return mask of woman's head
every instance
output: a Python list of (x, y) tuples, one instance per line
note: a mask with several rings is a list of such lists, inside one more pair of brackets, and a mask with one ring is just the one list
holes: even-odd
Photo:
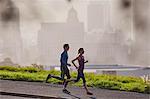
[(79, 48), (78, 53), (79, 54), (84, 54), (84, 49), (83, 48)]

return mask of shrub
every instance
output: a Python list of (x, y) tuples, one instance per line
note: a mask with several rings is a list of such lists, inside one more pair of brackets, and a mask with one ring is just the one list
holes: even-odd
[(1, 70), (14, 71), (15, 72), (20, 70), (21, 69), (13, 66), (0, 66), (0, 70)]
[(42, 71), (40, 69), (29, 66), (23, 67), (17, 68), (19, 67), (9, 66), (0, 66), (0, 70), (3, 70), (15, 72), (20, 72), (18, 71), (23, 72), (28, 72), (32, 73)]
[(33, 73), (41, 71), (40, 70), (40, 69), (29, 66), (21, 68), (20, 67), (20, 71)]
[(145, 85), (144, 84), (136, 83), (127, 83), (129, 84), (124, 84), (121, 88), (121, 90), (128, 91), (141, 92), (143, 93), (145, 89)]
[(150, 84), (146, 84), (145, 86), (145, 90), (144, 93), (149, 93), (150, 95)]
[[(150, 84), (144, 83), (144, 82), (141, 78), (133, 77), (122, 76), (106, 75), (100, 75), (92, 73), (85, 73), (85, 77), (87, 82), (87, 86), (90, 87), (102, 88), (116, 90), (131, 91), (145, 93), (150, 93)], [(48, 74), (50, 74), (60, 76), (60, 71), (57, 71), (53, 70), (47, 71), (32, 67), (31, 66), (20, 68), (9, 66), (0, 66), (0, 79), (10, 79), (15, 80), (32, 81), (40, 81), (40, 82), (45, 80)], [(55, 84), (62, 84), (62, 81), (57, 80), (52, 78), (51, 80), (50, 78), (48, 82)], [(82, 86), (83, 84), (81, 79), (79, 82), (75, 83), (69, 83), (69, 84), (78, 86)], [(76, 78), (77, 76), (77, 72), (72, 72), (71, 75), (72, 78)]]

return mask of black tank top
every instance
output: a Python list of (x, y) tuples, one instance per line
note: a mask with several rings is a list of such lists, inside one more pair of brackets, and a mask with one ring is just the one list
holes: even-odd
[(85, 59), (84, 61), (84, 56), (79, 56), (78, 60), (79, 66), (79, 70), (82, 70), (83, 72), (84, 67), (84, 63)]

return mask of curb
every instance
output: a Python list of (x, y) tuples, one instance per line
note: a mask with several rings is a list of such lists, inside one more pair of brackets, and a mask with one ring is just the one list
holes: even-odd
[(67, 98), (56, 97), (46, 96), (36, 95), (28, 94), (16, 93), (8, 92), (0, 91), (0, 95), (4, 95), (13, 96), (23, 97), (30, 98), (34, 98), (47, 99), (65, 99)]

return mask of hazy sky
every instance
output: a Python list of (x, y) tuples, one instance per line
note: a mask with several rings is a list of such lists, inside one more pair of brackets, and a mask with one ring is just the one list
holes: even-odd
[[(72, 0), (72, 2), (68, 2), (68, 0), (13, 0), (18, 8), (19, 8), (20, 12), (20, 27), (23, 39), (24, 45), (26, 47), (30, 47), (28, 46), (34, 45), (36, 44), (37, 34), (41, 27), (41, 23), (58, 22), (64, 22), (66, 21), (68, 12), (71, 7), (75, 7), (73, 8), (77, 11), (79, 20), (80, 22), (84, 22), (85, 28), (85, 32), (87, 29), (87, 8), (91, 1), (112, 1), (110, 0)], [(116, 29), (117, 26), (115, 26), (116, 24), (116, 20), (119, 20), (118, 16), (117, 19), (112, 22), (110, 22), (114, 24), (112, 24)], [(113, 10), (111, 10), (110, 13), (113, 13)], [(114, 2), (119, 0), (113, 0)], [(110, 15), (109, 17), (113, 19)], [(119, 25), (117, 25), (120, 26), (120, 22)], [(126, 32), (128, 32), (127, 30)], [(119, 17), (119, 14), (118, 15)]]
[[(71, 2), (67, 2), (70, 0), (8, 0), (8, 4), (3, 5), (3, 3), (6, 3), (5, 0), (0, 1), (0, 7), (0, 11), (4, 9), (5, 14), (11, 15), (12, 11), (7, 12), (8, 9), (12, 7), (13, 3), (19, 8), (20, 16), (20, 28), (23, 40), (23, 47), (28, 49), (34, 47), (37, 43), (37, 37), (38, 32), (41, 28), (41, 23), (49, 23), (54, 22), (52, 23), (60, 22), (58, 23), (65, 22), (66, 20), (68, 15), (68, 11), (73, 7), (77, 12), (79, 20), (79, 21), (84, 23), (85, 27), (85, 32), (84, 37), (87, 42), (86, 43), (96, 44), (95, 43), (99, 44), (102, 40), (99, 35), (103, 36), (103, 34), (119, 33), (124, 36), (122, 37), (123, 41), (121, 44), (127, 45), (134, 44), (135, 50), (137, 46), (140, 50), (141, 47), (143, 52), (138, 55), (135, 52), (134, 54), (138, 56), (132, 57), (137, 61), (140, 60), (141, 56), (145, 57), (145, 54), (143, 54), (145, 49), (148, 50), (147, 46), (149, 46), (149, 44), (146, 44), (148, 39), (150, 29), (148, 28), (150, 25), (150, 18), (148, 12), (150, 12), (149, 5), (150, 5), (150, 1), (148, 0), (71, 0)], [(96, 29), (91, 26), (92, 28), (92, 33), (91, 31), (87, 31), (87, 24), (91, 24), (95, 25), (100, 28)], [(90, 5), (90, 10), (88, 9), (88, 5), (94, 3), (91, 1), (96, 1), (96, 7), (94, 4), (94, 10)], [(105, 3), (105, 5), (97, 5), (98, 1), (102, 3), (106, 2)], [(7, 17), (0, 16), (0, 18), (3, 17), (2, 21), (6, 21)], [(106, 6), (109, 6), (106, 4), (109, 4), (110, 9), (108, 10)], [(92, 59), (95, 58), (99, 58), (100, 56), (99, 57), (93, 56)], [(127, 44), (129, 39), (130, 43), (131, 44)], [(103, 26), (103, 23), (106, 23), (105, 26)], [(97, 47), (98, 46), (98, 44), (95, 49), (101, 47)], [(93, 16), (89, 17), (92, 13)], [(98, 52), (95, 52), (96, 56)], [(140, 58), (136, 60), (136, 57)], [(88, 17), (90, 21), (88, 22)], [(90, 11), (90, 14), (87, 12)], [(2, 26), (2, 30), (4, 29)], [(91, 56), (92, 54), (88, 55)], [(93, 11), (94, 13), (91, 12)], [(9, 17), (12, 18), (14, 17)], [(92, 34), (95, 33), (97, 34)]]
[[(79, 21), (85, 22), (86, 24), (87, 16), (87, 8), (86, 8), (90, 0), (73, 0), (73, 2), (71, 3), (67, 2), (67, 0), (13, 0), (16, 4), (18, 7), (20, 11), (20, 16), (21, 20), (20, 21), (22, 37), (24, 38), (24, 43), (27, 47), (28, 46), (36, 44), (36, 42), (37, 34), (40, 28), (40, 23), (47, 22), (45, 23), (52, 22), (62, 22), (66, 21), (67, 16), (68, 12), (68, 10), (72, 7), (74, 7), (76, 10), (78, 14)], [(96, 0), (99, 1), (103, 1), (101, 0)]]

